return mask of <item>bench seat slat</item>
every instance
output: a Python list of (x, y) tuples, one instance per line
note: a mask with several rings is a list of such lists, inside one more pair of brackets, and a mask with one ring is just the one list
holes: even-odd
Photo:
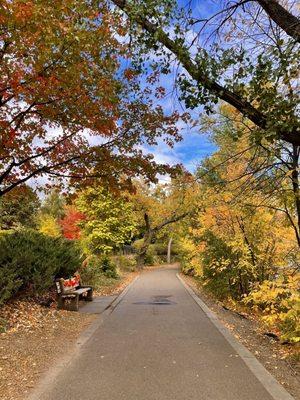
[(89, 291), (90, 290), (92, 289), (89, 288), (82, 288), (78, 289), (75, 289), (71, 291), (66, 292), (61, 295), (66, 296), (71, 296), (76, 294), (80, 294), (79, 295)]
[(79, 288), (81, 289), (77, 289), (73, 292), (75, 292), (79, 294), (81, 294), (89, 291), (91, 289), (87, 288)]

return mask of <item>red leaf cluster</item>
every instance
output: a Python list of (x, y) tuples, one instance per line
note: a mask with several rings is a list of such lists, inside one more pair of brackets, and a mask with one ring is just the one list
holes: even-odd
[(80, 228), (78, 225), (81, 221), (85, 219), (85, 215), (77, 210), (74, 206), (69, 206), (71, 207), (67, 207), (65, 217), (59, 221), (59, 223), (62, 229), (62, 233), (65, 238), (72, 240), (79, 239), (81, 233)]

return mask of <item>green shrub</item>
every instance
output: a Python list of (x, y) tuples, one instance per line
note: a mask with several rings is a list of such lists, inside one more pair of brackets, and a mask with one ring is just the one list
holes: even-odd
[[(147, 250), (144, 260), (145, 265), (154, 265), (161, 264), (166, 262), (166, 255), (161, 254), (157, 252), (157, 248), (162, 249), (162, 248), (161, 244), (157, 244), (153, 243), (155, 244), (150, 244)], [(133, 247), (137, 250), (137, 256), (143, 244), (143, 239), (139, 239), (133, 243)]]
[(121, 271), (129, 272), (133, 272), (135, 271), (137, 267), (137, 263), (136, 259), (134, 255), (126, 255), (128, 256), (123, 255), (121, 256), (115, 256), (113, 259), (117, 266)]
[(160, 256), (167, 255), (167, 243), (161, 242), (157, 242), (152, 245), (153, 247), (154, 253)]
[(135, 240), (132, 244), (133, 250), (134, 248), (137, 253), (141, 248), (144, 241), (143, 239), (139, 239)]
[(150, 244), (147, 250), (144, 261), (145, 265), (154, 265), (155, 263), (155, 257), (156, 255), (155, 246), (154, 244)]
[(91, 285), (95, 287), (97, 286), (97, 284), (99, 277), (102, 273), (102, 267), (101, 260), (98, 256), (92, 255), (87, 258), (87, 259), (83, 264), (80, 270), (80, 274), (83, 284), (87, 285)]
[(244, 242), (241, 243), (237, 241), (232, 243), (228, 243), (223, 239), (219, 237), (212, 231), (206, 230), (202, 237), (205, 242), (205, 247), (201, 253), (201, 259), (202, 275), (203, 281), (207, 288), (211, 292), (220, 299), (231, 298), (235, 300), (239, 300), (243, 299), (245, 295), (249, 293), (251, 285), (258, 279), (256, 275), (255, 269), (251, 259), (249, 248)]
[(118, 278), (117, 268), (115, 264), (107, 257), (101, 257), (94, 255), (89, 256), (84, 265), (80, 270), (81, 278), (83, 283), (91, 285), (95, 287), (99, 287), (101, 285), (98, 283), (103, 281), (103, 277), (114, 279)]
[(18, 276), (18, 275), (17, 271), (10, 268), (10, 266), (4, 266), (0, 266), (0, 305), (7, 300), (13, 296), (19, 289), (22, 285), (22, 281)]
[(117, 279), (118, 277), (117, 269), (115, 263), (108, 257), (104, 257), (102, 260), (102, 270), (106, 277), (107, 276), (109, 278)]
[(153, 261), (152, 265), (159, 265), (166, 264), (167, 262), (167, 257), (163, 255), (154, 255), (153, 257)]
[(53, 238), (34, 231), (16, 231), (16, 232), (1, 236), (0, 239), (0, 304), (22, 289), (31, 289), (35, 292), (42, 292), (49, 288), (53, 283), (55, 277), (67, 277), (73, 274), (79, 267), (81, 263), (80, 252), (74, 243), (62, 238)]
[(152, 254), (147, 253), (145, 256), (144, 261), (145, 265), (153, 265), (154, 263), (154, 255)]
[(0, 236), (1, 236), (13, 233), (16, 231), (12, 229), (8, 229), (6, 230), (0, 230)]

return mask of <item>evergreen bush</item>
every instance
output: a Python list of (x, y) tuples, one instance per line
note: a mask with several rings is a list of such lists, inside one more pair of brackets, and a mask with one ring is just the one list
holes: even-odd
[(79, 267), (81, 263), (80, 251), (73, 242), (67, 240), (62, 238), (55, 238), (47, 236), (35, 231), (23, 230), (0, 236), (0, 304), (11, 297), (19, 291), (23, 289), (30, 289), (34, 292), (40, 293), (46, 290), (53, 285), (53, 282), (56, 277), (67, 277), (73, 274)]

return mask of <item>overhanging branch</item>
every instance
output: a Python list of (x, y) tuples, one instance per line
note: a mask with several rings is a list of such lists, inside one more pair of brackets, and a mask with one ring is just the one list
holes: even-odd
[[(190, 56), (188, 50), (183, 47), (179, 47), (168, 35), (162, 28), (151, 22), (144, 15), (133, 13), (131, 7), (126, 0), (112, 0), (114, 4), (127, 14), (130, 19), (132, 19), (155, 38), (160, 43), (167, 48), (170, 52), (174, 54), (183, 67), (194, 80), (200, 84), (211, 93), (215, 94), (220, 99), (226, 102), (234, 107), (257, 126), (264, 130), (267, 128), (267, 118), (261, 111), (257, 109), (244, 99), (235, 93), (229, 90), (215, 81), (198, 69), (197, 65), (193, 61)], [(300, 134), (297, 132), (278, 132), (281, 139), (290, 143), (300, 146)]]

